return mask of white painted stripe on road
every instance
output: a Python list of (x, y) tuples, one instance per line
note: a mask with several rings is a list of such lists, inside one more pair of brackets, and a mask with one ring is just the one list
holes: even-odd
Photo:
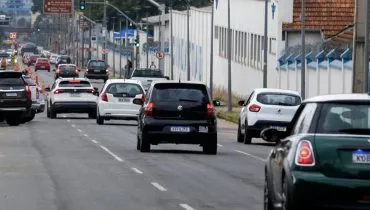
[(70, 125), (74, 128), (77, 126), (74, 124)]
[(101, 148), (117, 160), (117, 161), (121, 162), (125, 161), (122, 159), (107, 148), (104, 146), (100, 145)]
[(88, 138), (90, 136), (88, 134), (84, 134), (84, 136)]
[(77, 130), (78, 132), (82, 132), (82, 130), (78, 129)]
[(223, 145), (219, 144), (216, 145), (219, 147), (223, 147)]
[(93, 143), (98, 144), (98, 141), (94, 140), (91, 140)]
[(178, 205), (186, 210), (196, 210), (187, 204), (180, 204)]
[(249, 153), (238, 150), (234, 150), (234, 151), (239, 153), (253, 158), (261, 161), (266, 162), (266, 160), (260, 157), (253, 155)]
[(167, 189), (155, 182), (151, 182), (152, 185), (159, 190), (163, 192), (166, 191), (167, 191)]
[(144, 173), (136, 168), (131, 168), (133, 171), (139, 174), (143, 174)]

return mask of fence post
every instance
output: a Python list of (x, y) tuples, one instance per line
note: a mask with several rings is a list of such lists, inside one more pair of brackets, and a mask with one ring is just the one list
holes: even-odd
[(320, 63), (324, 60), (325, 56), (324, 53), (326, 52), (323, 50), (317, 54), (316, 57), (316, 59), (317, 63), (316, 61), (317, 75), (317, 95), (320, 95), (321, 90), (320, 83), (320, 71), (321, 71), (320, 67)]

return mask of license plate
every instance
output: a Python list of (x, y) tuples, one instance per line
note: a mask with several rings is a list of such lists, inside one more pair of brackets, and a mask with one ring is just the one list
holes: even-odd
[(352, 158), (353, 163), (364, 164), (370, 164), (370, 152), (366, 152), (361, 150), (358, 150), (354, 152), (353, 151)]
[(99, 73), (101, 71), (99, 70), (94, 70), (94, 72)]
[(130, 102), (130, 99), (124, 98), (119, 98), (118, 101), (121, 102)]
[(45, 68), (45, 66), (41, 66), (41, 68)]
[(70, 94), (71, 97), (80, 97), (80, 94)]
[(171, 127), (170, 130), (172, 132), (186, 133), (190, 132), (190, 127)]
[(17, 95), (17, 93), (6, 93), (6, 96), (11, 97), (16, 97)]
[(208, 126), (199, 126), (199, 132), (202, 133), (208, 133)]
[(286, 131), (287, 128), (286, 127), (278, 126), (271, 126), (270, 128), (274, 129), (278, 131)]

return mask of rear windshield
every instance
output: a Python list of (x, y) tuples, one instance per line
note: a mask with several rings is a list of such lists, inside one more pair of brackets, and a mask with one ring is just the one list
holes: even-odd
[(104, 68), (106, 67), (106, 63), (103, 61), (91, 61), (89, 64), (89, 68), (96, 68), (96, 67), (100, 68)]
[(48, 59), (38, 59), (37, 62), (44, 63), (48, 62)]
[(370, 103), (362, 103), (350, 103), (346, 104), (340, 103), (336, 103), (324, 104), (319, 117), (318, 133), (326, 133), (335, 134), (339, 133), (358, 134), (358, 135), (363, 134), (370, 135)]
[(75, 66), (69, 65), (63, 65), (59, 66), (60, 70), (65, 71), (74, 71), (75, 70)]
[(161, 72), (162, 71), (147, 69), (143, 70), (135, 70), (133, 73), (132, 77), (147, 77), (162, 78), (163, 76)]
[(142, 94), (144, 93), (142, 89), (139, 85), (135, 84), (125, 83), (115, 83), (117, 84), (112, 84), (107, 88), (107, 92), (114, 95), (115, 94), (122, 94), (127, 96), (125, 97), (134, 97), (137, 95)]
[(179, 84), (156, 84), (152, 93), (151, 101), (156, 102), (178, 102), (182, 101), (186, 102), (209, 103), (209, 98), (206, 86), (198, 84), (183, 84), (177, 83)]
[(300, 97), (296, 95), (291, 94), (275, 93), (259, 93), (257, 97), (257, 101), (260, 103), (268, 105), (272, 105), (289, 106), (296, 106), (300, 105), (301, 101)]
[(91, 87), (91, 86), (90, 82), (86, 81), (72, 80), (68, 81), (62, 81), (59, 83), (59, 87)]
[(25, 85), (24, 81), (21, 76), (20, 74), (8, 73), (3, 73), (1, 74), (0, 75), (0, 86), (21, 86)]

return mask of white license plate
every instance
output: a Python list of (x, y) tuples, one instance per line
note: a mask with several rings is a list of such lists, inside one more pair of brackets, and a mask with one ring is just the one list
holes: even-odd
[(124, 98), (119, 98), (118, 101), (121, 102), (130, 102), (130, 99)]
[(190, 127), (171, 127), (170, 130), (172, 132), (186, 133), (190, 132)]
[(17, 95), (17, 93), (6, 93), (6, 96), (12, 97), (16, 97)]
[(370, 154), (369, 152), (359, 151), (354, 151), (352, 155), (352, 159), (353, 163), (364, 164), (370, 164)]
[(286, 127), (278, 126), (271, 126), (269, 127), (278, 131), (284, 131), (282, 132), (286, 131), (287, 128)]
[(80, 94), (70, 94), (71, 97), (80, 97)]
[(208, 126), (199, 126), (199, 133), (208, 133)]

